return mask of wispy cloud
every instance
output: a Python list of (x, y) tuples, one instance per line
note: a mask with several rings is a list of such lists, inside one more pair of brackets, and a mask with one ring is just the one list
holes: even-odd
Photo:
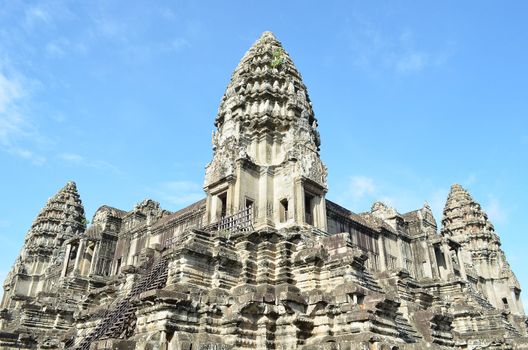
[(442, 219), (443, 212), (446, 202), (448, 196), (449, 190), (448, 188), (438, 188), (434, 189), (428, 199), (428, 202), (430, 206), (439, 226)]
[(10, 226), (10, 222), (9, 221), (4, 219), (0, 219), (0, 229), (6, 228)]
[(83, 156), (76, 153), (63, 153), (58, 155), (58, 158), (62, 161), (68, 164), (76, 166), (92, 168), (97, 169), (106, 169), (116, 171), (118, 171), (118, 168), (108, 162), (99, 160), (92, 160), (88, 159)]
[(353, 176), (350, 180), (350, 185), (349, 189), (351, 193), (355, 200), (359, 200), (363, 198), (367, 195), (373, 195), (376, 191), (376, 186), (373, 179), (369, 177), (365, 176)]
[(41, 5), (34, 5), (26, 8), (25, 13), (25, 22), (26, 26), (31, 27), (37, 24), (43, 23), (48, 24), (52, 22), (52, 15), (48, 9)]
[(403, 213), (421, 208), (425, 202), (428, 202), (432, 210), (437, 221), (440, 222), (448, 192), (448, 188), (440, 187), (430, 183), (427, 179), (413, 178), (416, 185), (415, 187), (401, 187), (378, 178), (361, 175), (355, 175), (350, 177), (346, 190), (340, 192), (336, 199), (340, 203), (355, 211), (362, 211), (369, 210), (372, 204), (378, 200), (394, 208), (401, 213)]
[(88, 52), (88, 48), (85, 43), (81, 42), (72, 42), (65, 38), (57, 38), (47, 43), (45, 47), (45, 52), (48, 57), (53, 58), (59, 58), (64, 57), (70, 54), (85, 54)]
[(200, 184), (192, 181), (168, 181), (159, 184), (156, 188), (150, 190), (154, 195), (159, 196), (163, 200), (167, 201), (175, 206), (180, 207), (191, 204), (205, 197), (203, 190)]
[(428, 68), (438, 67), (446, 63), (453, 54), (453, 46), (451, 42), (443, 43), (437, 50), (428, 50), (419, 46), (416, 41), (413, 31), (409, 29), (405, 29), (395, 33), (384, 32), (381, 28), (366, 20), (361, 19), (356, 22), (358, 26), (356, 30), (350, 30), (350, 34), (349, 44), (352, 56), (352, 61), (354, 65), (371, 73), (377, 73), (381, 71), (389, 71), (401, 75), (406, 75), (423, 71)]
[(489, 195), (487, 203), (484, 205), (484, 209), (488, 215), (491, 222), (496, 223), (503, 224), (507, 222), (508, 218), (508, 213), (507, 209), (503, 207), (499, 201), (495, 196)]
[(0, 148), (4, 151), (13, 155), (19, 157), (29, 160), (36, 165), (41, 165), (47, 161), (45, 157), (32, 150), (27, 144), (42, 141), (41, 136), (31, 120), (26, 114), (27, 106), (29, 99), (29, 89), (24, 83), (28, 81), (22, 76), (4, 63), (0, 62)]

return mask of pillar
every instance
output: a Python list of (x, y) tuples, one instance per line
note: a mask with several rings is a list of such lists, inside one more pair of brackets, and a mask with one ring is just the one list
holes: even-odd
[(99, 253), (100, 246), (100, 242), (96, 242), (94, 247), (94, 251), (93, 253), (89, 271), (88, 274), (95, 274)]
[(450, 252), (447, 242), (443, 242), (442, 245), (442, 250), (444, 254), (444, 258), (446, 262), (446, 266), (448, 274), (447, 273), (448, 278), (450, 274), (452, 275), (454, 274), (454, 270), (453, 266)]
[(78, 271), (80, 262), (85, 252), (84, 253), (86, 241), (84, 240), (80, 240), (80, 241), (74, 266), (74, 271)]
[(384, 236), (381, 234), (380, 234), (377, 241), (378, 243), (379, 254), (380, 262), (380, 271), (384, 271), (387, 270), (386, 258), (385, 254), (384, 241)]
[(464, 262), (461, 257), (460, 248), (458, 248), (455, 250), (456, 254), (460, 269), (461, 277), (465, 280), (467, 280), (467, 276)]
[(66, 274), (67, 268), (70, 260), (70, 256), (72, 247), (71, 244), (67, 244), (65, 258), (63, 265), (62, 271), (61, 273), (61, 277), (64, 277)]

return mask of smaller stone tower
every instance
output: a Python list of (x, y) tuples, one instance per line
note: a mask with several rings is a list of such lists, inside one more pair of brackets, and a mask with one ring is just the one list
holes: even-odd
[(64, 258), (62, 248), (66, 240), (84, 232), (86, 224), (84, 209), (74, 182), (69, 182), (59, 192), (49, 199), (34, 221), (26, 236), (24, 245), (12, 269), (5, 280), (4, 287), (4, 294), (2, 302), (2, 308), (16, 308), (20, 302), (36, 297), (39, 292), (45, 291), (54, 279), (58, 279)]
[(256, 228), (273, 227), (278, 228), (291, 225), (309, 225), (326, 230), (326, 169), (319, 157), (320, 141), (312, 106), (300, 74), (278, 40), (269, 32), (265, 32), (247, 52), (235, 70), (221, 102), (215, 124), (217, 129), (213, 134), (213, 159), (207, 167), (204, 187), (207, 194), (208, 222), (214, 222), (247, 207), (252, 208)]
[(524, 311), (520, 296), (521, 288), (507, 261), (504, 253), (501, 248), (500, 240), (486, 214), (479, 204), (471, 196), (467, 191), (458, 184), (454, 184), (451, 188), (443, 213), (442, 228), (441, 234), (449, 237), (461, 244), (461, 259), (466, 269), (469, 279), (474, 281), (487, 298), (496, 308), (508, 310), (515, 314), (523, 315)]

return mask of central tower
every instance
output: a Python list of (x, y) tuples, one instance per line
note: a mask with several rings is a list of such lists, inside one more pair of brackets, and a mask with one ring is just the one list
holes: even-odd
[(234, 72), (221, 101), (215, 123), (216, 129), (213, 133), (213, 160), (207, 165), (204, 187), (207, 194), (207, 219), (211, 223), (246, 207), (252, 207), (255, 228), (298, 226), (311, 225), (326, 231), (326, 207), (325, 200), (327, 171), (319, 156), (320, 139), (312, 106), (300, 74), (279, 41), (269, 32), (264, 32), (244, 56)]

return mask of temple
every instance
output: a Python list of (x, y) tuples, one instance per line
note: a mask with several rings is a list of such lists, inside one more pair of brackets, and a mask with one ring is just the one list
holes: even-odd
[(366, 213), (355, 213), (327, 199), (327, 169), (319, 155), (321, 140), (307, 89), (288, 54), (271, 32), (265, 32), (252, 46), (236, 68), (221, 100), (212, 137), (213, 157), (205, 169), (204, 199), (174, 213), (163, 209), (155, 200), (144, 200), (128, 211), (105, 206), (98, 208), (88, 226), (76, 184), (71, 182), (50, 198), (29, 229), (21, 251), (5, 281), (0, 313), (0, 349), (143, 349), (185, 350), (270, 349), (412, 350), (427, 349), (528, 349), (527, 321), (520, 296), (520, 286), (507, 261), (498, 236), (482, 207), (460, 185), (452, 185), (439, 228), (429, 205), (404, 214), (378, 201)]

